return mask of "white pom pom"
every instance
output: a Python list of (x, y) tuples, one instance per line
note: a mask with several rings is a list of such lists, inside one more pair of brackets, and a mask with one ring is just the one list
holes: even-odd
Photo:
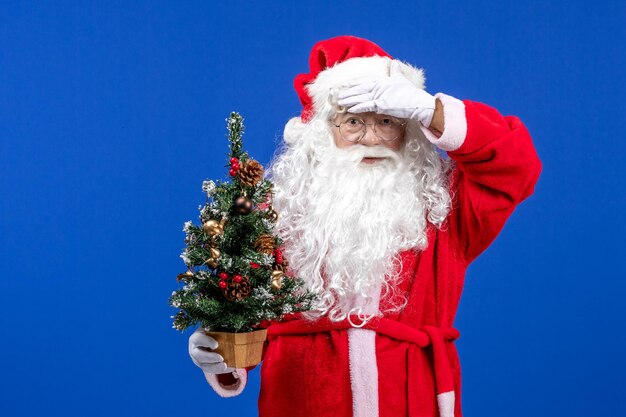
[(285, 126), (283, 135), (284, 141), (288, 144), (293, 144), (302, 137), (302, 134), (305, 128), (305, 124), (301, 120), (299, 116), (298, 117), (294, 117), (289, 120)]

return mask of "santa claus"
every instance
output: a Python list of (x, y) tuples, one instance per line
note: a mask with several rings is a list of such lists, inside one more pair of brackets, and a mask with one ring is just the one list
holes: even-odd
[[(530, 195), (542, 168), (526, 128), (516, 116), (504, 116), (487, 105), (438, 93), (433, 96), (425, 91), (423, 71), (392, 57), (372, 42), (348, 35), (318, 42), (311, 52), (309, 73), (296, 76), (295, 87), (303, 106), (302, 116), (291, 119), (284, 129), (284, 145), (274, 157), (268, 172), (275, 185), (274, 206), (280, 214), (275, 231), (284, 241), (283, 249), (293, 275), (304, 279), (308, 288), (320, 295), (314, 310), (290, 316), (286, 321), (270, 324), (261, 370), (260, 417), (461, 416), (461, 370), (454, 341), (459, 335), (453, 324), (467, 266), (492, 242), (517, 204)], [(245, 386), (249, 369), (229, 369), (214, 350), (218, 343), (199, 330), (190, 337), (189, 353), (217, 393), (227, 398), (240, 394)]]

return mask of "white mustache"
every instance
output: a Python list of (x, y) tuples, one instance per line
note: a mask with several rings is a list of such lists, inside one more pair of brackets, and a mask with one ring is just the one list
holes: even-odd
[(348, 159), (356, 162), (361, 160), (364, 158), (390, 158), (395, 161), (398, 161), (401, 157), (399, 152), (393, 150), (386, 147), (381, 146), (375, 147), (371, 147), (363, 145), (352, 145), (351, 147), (343, 150), (347, 155)]

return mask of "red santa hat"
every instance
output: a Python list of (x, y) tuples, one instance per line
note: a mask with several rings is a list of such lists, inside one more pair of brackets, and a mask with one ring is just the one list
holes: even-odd
[(340, 36), (321, 41), (314, 45), (311, 52), (309, 62), (309, 73), (297, 75), (294, 81), (294, 85), (303, 107), (301, 119), (305, 123), (311, 120), (313, 116), (325, 107), (330, 105), (329, 101), (332, 89), (359, 78), (392, 76), (398, 73), (403, 75), (419, 88), (424, 88), (424, 77), (423, 70), (394, 59), (380, 47), (374, 43), (365, 39), (352, 36)]

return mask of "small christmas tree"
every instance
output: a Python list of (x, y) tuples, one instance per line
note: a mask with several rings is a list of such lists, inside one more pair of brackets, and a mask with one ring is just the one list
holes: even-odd
[(287, 261), (281, 253), (282, 240), (273, 234), (272, 229), (278, 215), (271, 205), (272, 183), (263, 177), (263, 166), (242, 150), (243, 119), (238, 113), (232, 112), (227, 120), (228, 136), (230, 148), (228, 169), (233, 182), (205, 180), (202, 187), (207, 196), (206, 204), (200, 207), (200, 227), (189, 221), (184, 224), (186, 249), (180, 254), (187, 267), (187, 271), (178, 275), (177, 280), (184, 283), (183, 287), (173, 292), (169, 300), (170, 305), (180, 310), (174, 317), (174, 328), (181, 331), (198, 323), (204, 328), (222, 332), (252, 332), (260, 322), (267, 320), (278, 320), (285, 314), (309, 310), (314, 299), (313, 294), (303, 289), (301, 280), (287, 275)]

